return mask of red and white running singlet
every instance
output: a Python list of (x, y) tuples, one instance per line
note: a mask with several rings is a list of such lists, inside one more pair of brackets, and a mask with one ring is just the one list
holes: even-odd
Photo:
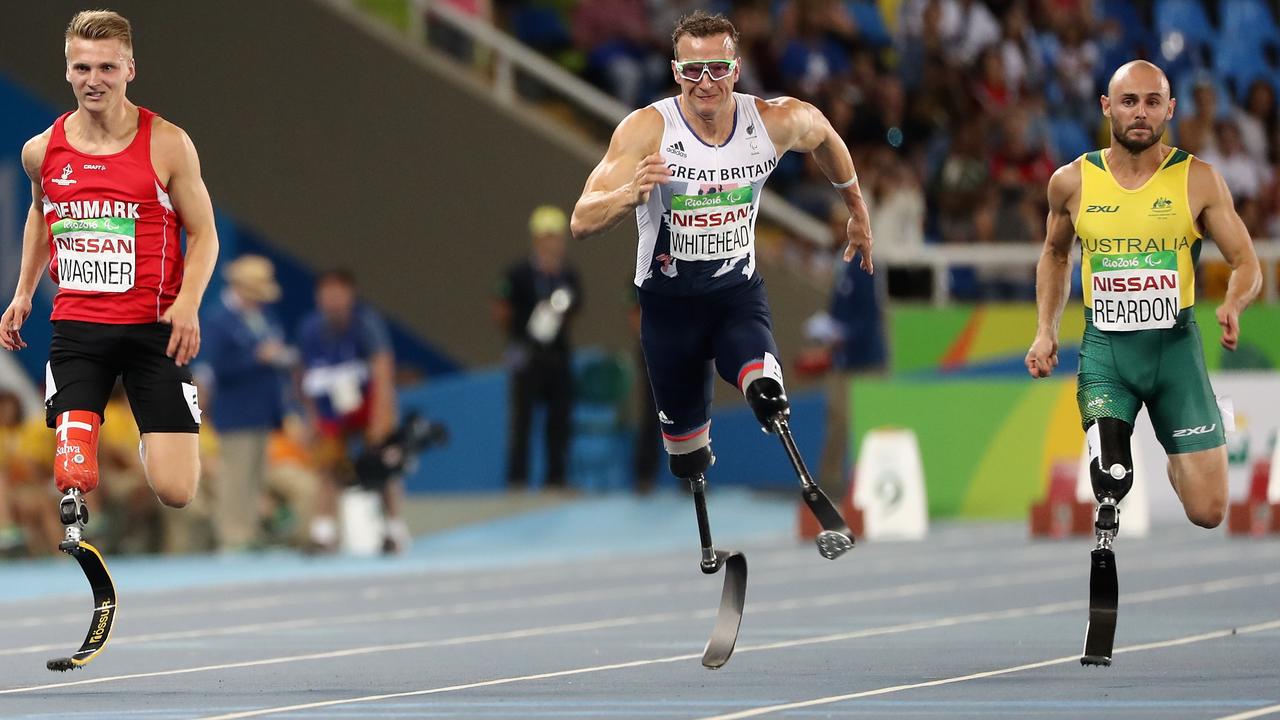
[(154, 113), (139, 106), (138, 129), (133, 141), (122, 152), (106, 155), (88, 155), (69, 146), (63, 126), (70, 112), (55, 121), (41, 171), (43, 210), (48, 227), (51, 252), (50, 275), (59, 288), (54, 301), (51, 320), (73, 320), (112, 324), (156, 323), (173, 302), (181, 285), (184, 263), (179, 240), (180, 220), (155, 172), (150, 155)]

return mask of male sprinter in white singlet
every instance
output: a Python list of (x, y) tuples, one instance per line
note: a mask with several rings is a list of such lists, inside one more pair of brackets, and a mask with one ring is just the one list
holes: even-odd
[[(610, 229), (634, 211), (639, 231), (636, 283), (642, 312), (641, 339), (672, 473), (692, 483), (699, 501), (706, 471), (712, 464), (709, 415), (712, 377), (707, 363), (712, 360), (720, 376), (741, 390), (762, 426), (781, 438), (808, 494), (811, 482), (786, 428), (789, 411), (766, 295), (756, 266), (754, 229), (762, 188), (781, 155), (790, 149), (811, 154), (849, 208), (847, 262), (860, 252), (862, 269), (872, 272), (870, 220), (847, 147), (821, 112), (808, 103), (786, 97), (768, 101), (732, 91), (739, 76), (736, 29), (724, 16), (696, 12), (679, 20), (672, 35), (675, 57), (671, 67), (681, 93), (634, 112), (617, 127), (606, 155), (590, 176), (572, 215), (571, 229), (576, 238), (587, 238)], [(849, 548), (819, 544), (824, 555), (834, 558)], [(837, 515), (822, 525), (843, 526)]]

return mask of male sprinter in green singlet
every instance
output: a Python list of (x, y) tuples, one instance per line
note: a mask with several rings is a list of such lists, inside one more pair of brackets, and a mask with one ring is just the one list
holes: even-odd
[[(1088, 441), (1092, 486), (1100, 505), (1095, 525), (1099, 543), (1094, 553), (1093, 600), (1100, 570), (1111, 578), (1108, 589), (1114, 600), (1114, 560), (1110, 547), (1119, 523), (1115, 506), (1131, 488), (1133, 472), (1130, 439), (1138, 409), (1145, 403), (1159, 440), (1168, 455), (1169, 478), (1191, 522), (1209, 529), (1221, 524), (1228, 501), (1227, 459), (1222, 418), (1204, 365), (1200, 335), (1194, 316), (1194, 265), (1206, 235), (1216, 243), (1232, 269), (1225, 298), (1216, 313), (1223, 347), (1234, 351), (1238, 341), (1240, 312), (1258, 295), (1262, 274), (1249, 236), (1221, 176), (1210, 165), (1181, 150), (1164, 145), (1160, 139), (1176, 108), (1165, 74), (1151, 62), (1133, 61), (1116, 70), (1100, 106), (1112, 125), (1111, 147), (1088, 153), (1055, 171), (1048, 188), (1049, 211), (1044, 249), (1037, 268), (1038, 328), (1025, 362), (1032, 377), (1049, 377), (1057, 363), (1059, 323), (1068, 295), (1069, 252), (1075, 236), (1080, 237), (1086, 326), (1081, 347), (1077, 399)], [(1110, 640), (1092, 650), (1096, 603), (1091, 601), (1091, 627), (1083, 661), (1091, 665), (1110, 663)], [(1109, 614), (1110, 632), (1114, 634), (1114, 603)]]

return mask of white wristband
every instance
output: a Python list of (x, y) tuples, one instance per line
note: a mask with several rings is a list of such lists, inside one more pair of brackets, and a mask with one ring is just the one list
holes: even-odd
[(842, 183), (838, 183), (832, 182), (832, 186), (837, 189), (843, 189), (848, 188), (858, 183), (858, 178), (855, 172), (850, 180)]

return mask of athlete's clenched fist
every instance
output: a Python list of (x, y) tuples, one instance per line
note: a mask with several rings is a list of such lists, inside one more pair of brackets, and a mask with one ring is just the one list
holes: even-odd
[(634, 177), (630, 184), (631, 198), (632, 204), (636, 206), (647, 203), (651, 192), (657, 184), (663, 184), (668, 183), (672, 174), (670, 169), (666, 167), (665, 161), (660, 154), (654, 153), (642, 159), (637, 165)]

